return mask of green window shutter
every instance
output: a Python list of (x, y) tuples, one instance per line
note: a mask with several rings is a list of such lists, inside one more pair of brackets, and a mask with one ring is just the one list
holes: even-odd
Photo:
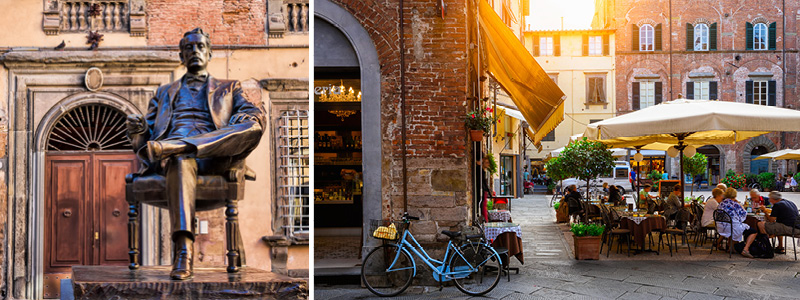
[(609, 56), (610, 54), (610, 36), (608, 35), (603, 35), (602, 40), (603, 38), (603, 50), (602, 54), (605, 56)]
[(663, 96), (662, 89), (662, 82), (655, 82), (654, 84), (655, 104), (657, 105), (661, 103), (662, 101)]
[(773, 22), (769, 24), (768, 31), (768, 49), (771, 50), (776, 50), (776, 22)]
[(716, 51), (717, 49), (717, 23), (713, 23), (709, 28), (709, 50), (712, 51)]
[(589, 36), (587, 35), (583, 35), (582, 38), (582, 55), (584, 56), (588, 56), (589, 54)]
[(776, 81), (772, 80), (768, 81), (768, 105), (771, 106), (776, 106), (776, 90), (777, 86), (776, 85)]
[(540, 56), (540, 47), (539, 43), (540, 41), (540, 37), (535, 35), (533, 37), (533, 56), (537, 57)]
[(693, 51), (694, 49), (693, 45), (694, 35), (694, 29), (692, 24), (688, 23), (686, 23), (686, 50), (689, 51)]
[(710, 82), (709, 83), (709, 99), (712, 100), (718, 100), (718, 85), (717, 81), (712, 81)]
[(694, 99), (694, 89), (693, 82), (686, 82), (686, 99)]
[(753, 104), (753, 81), (751, 80), (747, 80), (745, 83), (745, 87), (746, 103)]
[(554, 56), (560, 56), (561, 54), (560, 40), (560, 36), (558, 35), (557, 35), (553, 37), (554, 52)]
[(654, 37), (654, 45), (655, 51), (662, 51), (662, 24), (658, 24), (655, 26)]
[[(753, 50), (753, 24), (748, 22), (746, 22), (746, 50)], [(749, 102), (752, 103), (752, 102), (753, 101)]]
[(638, 82), (633, 82), (632, 85), (632, 110), (636, 111), (640, 109), (640, 83)]
[(639, 51), (639, 28), (636, 24), (632, 24), (632, 29), (631, 33), (632, 41), (631, 43), (632, 51)]

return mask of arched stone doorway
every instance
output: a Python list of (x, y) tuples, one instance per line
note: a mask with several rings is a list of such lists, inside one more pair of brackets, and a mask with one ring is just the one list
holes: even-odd
[[(326, 68), (326, 71), (339, 70), (349, 74), (357, 74), (361, 89), (360, 114), (359, 112), (361, 133), (358, 142), (360, 149), (363, 184), (361, 210), (361, 223), (357, 233), (362, 255), (380, 242), (364, 232), (370, 226), (363, 226), (373, 219), (382, 219), (382, 187), (381, 178), (382, 174), (381, 133), (381, 81), (380, 64), (374, 42), (367, 31), (355, 17), (343, 8), (329, 0), (315, 1), (315, 68)], [(359, 258), (353, 263), (338, 264), (333, 268), (344, 269), (358, 269)], [(342, 274), (337, 271), (329, 272), (332, 268), (322, 269), (319, 264), (315, 264), (316, 274)], [(315, 214), (326, 213), (317, 207), (315, 202)], [(343, 106), (340, 110), (356, 111)], [(315, 249), (321, 248), (315, 239)], [(322, 232), (315, 229), (315, 237)], [(315, 220), (315, 228), (320, 223)], [(329, 34), (321, 35), (322, 31)], [(335, 244), (330, 250), (335, 250)], [(345, 80), (354, 78), (340, 78)], [(316, 179), (317, 184), (321, 181)]]
[(39, 209), (32, 213), (42, 220), (39, 258), (43, 280), (42, 293), (43, 298), (58, 298), (60, 293), (60, 279), (69, 278), (72, 265), (126, 265), (128, 260), (127, 251), (127, 203), (125, 199), (124, 176), (136, 170), (137, 162), (125, 133), (126, 114), (138, 112), (129, 102), (114, 95), (101, 93), (80, 93), (64, 99), (45, 115), (38, 130), (36, 144), (38, 165), (41, 171), (37, 175), (42, 197), (38, 202)]
[(752, 160), (759, 155), (778, 150), (776, 145), (768, 138), (762, 135), (751, 139), (745, 146), (742, 151), (743, 169), (744, 173), (758, 174), (762, 172), (771, 172), (775, 173), (778, 165), (769, 160)]

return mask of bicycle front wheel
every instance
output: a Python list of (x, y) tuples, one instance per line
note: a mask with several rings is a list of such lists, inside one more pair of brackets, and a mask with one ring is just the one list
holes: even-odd
[(459, 290), (468, 295), (477, 296), (483, 295), (495, 288), (501, 276), (502, 270), (501, 261), (499, 256), (487, 246), (482, 244), (468, 244), (461, 247), (460, 252), (456, 252), (451, 255), (449, 262), (450, 270), (456, 272), (463, 270), (470, 274), (457, 274), (454, 279), (454, 283)]
[(362, 265), (361, 275), (362, 281), (371, 292), (379, 296), (386, 297), (396, 296), (409, 287), (413, 278), (415, 269), (412, 259), (406, 251), (401, 251), (398, 245), (394, 244), (386, 244), (372, 250), (365, 258)]

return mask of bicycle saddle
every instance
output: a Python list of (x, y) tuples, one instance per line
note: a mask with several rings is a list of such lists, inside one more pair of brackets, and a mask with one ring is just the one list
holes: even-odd
[(451, 231), (443, 230), (441, 233), (451, 238), (455, 238), (460, 236), (461, 235), (461, 231)]

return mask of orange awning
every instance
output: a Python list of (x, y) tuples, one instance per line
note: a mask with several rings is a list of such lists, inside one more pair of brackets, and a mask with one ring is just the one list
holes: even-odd
[(481, 47), (489, 73), (504, 89), (525, 118), (533, 132), (532, 138), (535, 146), (541, 149), (541, 140), (563, 120), (565, 95), (560, 89), (549, 77), (509, 28), (503, 22), (485, 0), (481, 0), (479, 7), (479, 16)]

